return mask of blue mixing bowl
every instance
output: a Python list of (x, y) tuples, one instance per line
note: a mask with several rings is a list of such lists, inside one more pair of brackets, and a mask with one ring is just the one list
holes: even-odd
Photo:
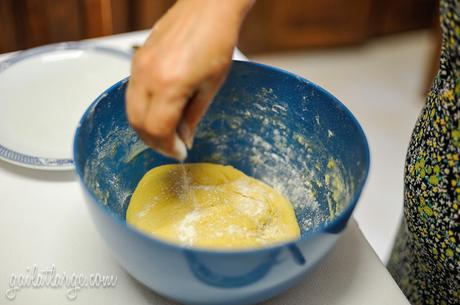
[(234, 61), (229, 76), (200, 124), (193, 147), (186, 162), (212, 162), (232, 165), (236, 168), (273, 186), (290, 199), (294, 206), (301, 233), (300, 240), (264, 248), (232, 251), (222, 251), (180, 246), (146, 235), (126, 224), (125, 215), (130, 198), (139, 180), (151, 168), (176, 161), (164, 157), (145, 147), (127, 121), (124, 104), (127, 80), (122, 80), (103, 93), (89, 108), (82, 117), (74, 139), (74, 159), (77, 172), (94, 222), (120, 264), (135, 278), (163, 296), (188, 304), (252, 304), (269, 298), (287, 289), (299, 281), (329, 251), (340, 235), (352, 213), (365, 183), (369, 167), (369, 151), (365, 135), (355, 118), (337, 99), (320, 87), (302, 78), (282, 70), (255, 63)]

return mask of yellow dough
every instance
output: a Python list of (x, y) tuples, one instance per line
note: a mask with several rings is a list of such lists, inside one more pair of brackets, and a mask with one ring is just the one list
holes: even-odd
[(159, 166), (151, 170), (142, 178), (134, 192), (127, 210), (126, 221), (131, 225), (146, 233), (151, 234), (159, 238), (184, 245), (218, 249), (236, 249), (258, 247), (296, 239), (300, 237), (300, 230), (291, 203), (279, 193), (269, 186), (254, 178), (250, 177), (230, 166), (207, 163), (197, 163), (193, 164), (180, 164)]

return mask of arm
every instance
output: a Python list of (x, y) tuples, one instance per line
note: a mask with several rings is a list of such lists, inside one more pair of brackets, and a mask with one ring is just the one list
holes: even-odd
[(155, 24), (143, 47), (136, 52), (132, 62), (131, 75), (126, 94), (126, 107), (128, 119), (130, 123), (147, 145), (168, 156), (183, 160), (187, 154), (186, 147), (191, 148), (195, 130), (197, 126), (227, 74), (242, 22), (247, 12), (253, 4), (254, 0), (180, 0)]

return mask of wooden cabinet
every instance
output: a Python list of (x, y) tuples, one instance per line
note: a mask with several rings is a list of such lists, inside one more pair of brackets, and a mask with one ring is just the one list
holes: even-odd
[(63, 41), (74, 40), (113, 34), (113, 29), (111, 26), (112, 18), (110, 8), (111, 0), (102, 0), (98, 1), (86, 0), (83, 1), (77, 0), (0, 0), (0, 52), (12, 51), (12, 50), (28, 48), (44, 44)]
[(361, 43), (372, 37), (404, 31), (429, 27), (433, 26), (433, 19), (436, 15), (436, 0), (430, 0), (293, 0), (283, 1), (275, 0), (258, 1), (246, 20), (241, 36), (240, 45), (243, 51), (250, 53), (257, 52), (310, 47), (322, 47), (355, 44)]
[[(374, 36), (427, 27), (432, 26), (436, 10), (436, 0), (282, 0), (258, 0), (244, 23), (240, 40), (240, 47), (246, 52), (251, 53), (298, 48), (331, 46), (361, 43)], [(75, 40), (149, 28), (176, 1), (170, 0), (0, 0), (0, 53), (20, 49), (28, 48), (48, 43), (71, 40)]]
[[(241, 44), (243, 49), (250, 52), (269, 50), (277, 50), (310, 46), (325, 46), (351, 44), (363, 41), (368, 37), (368, 29), (372, 12), (372, 1), (366, 0), (324, 0), (320, 1), (312, 0), (294, 0), (286, 1), (267, 0), (258, 2), (246, 21), (241, 37)], [(257, 38), (255, 34), (258, 29), (262, 34)]]

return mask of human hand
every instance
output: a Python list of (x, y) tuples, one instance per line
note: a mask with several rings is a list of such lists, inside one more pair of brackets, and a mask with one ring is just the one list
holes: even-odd
[(181, 160), (187, 157), (187, 148), (191, 148), (195, 131), (198, 124), (225, 78), (231, 62), (233, 50), (237, 42), (239, 30), (244, 16), (252, 4), (253, 0), (235, 0), (229, 1), (207, 0), (180, 0), (156, 24), (145, 43), (135, 54), (132, 61), (131, 74), (126, 94), (126, 108), (128, 120), (146, 144), (163, 154)]

